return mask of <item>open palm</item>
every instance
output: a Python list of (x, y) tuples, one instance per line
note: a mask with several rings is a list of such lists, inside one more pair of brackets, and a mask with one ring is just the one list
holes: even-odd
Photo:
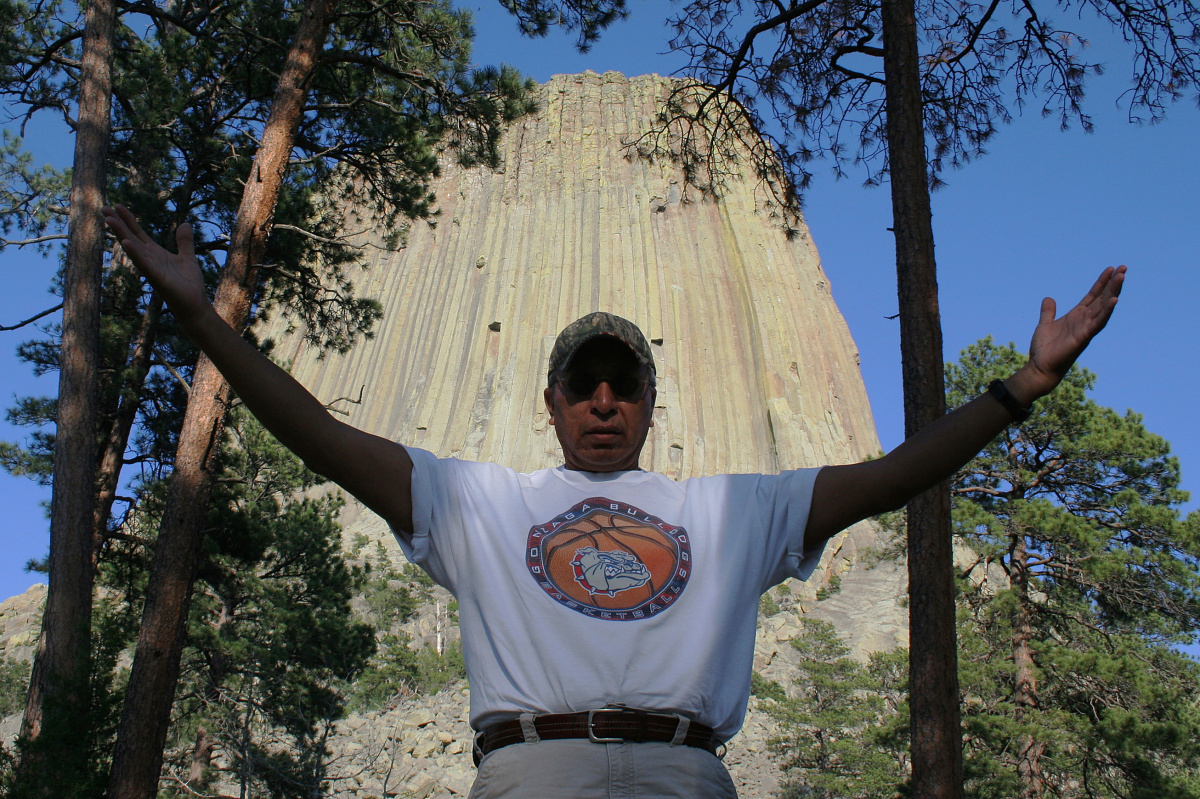
[(173, 253), (157, 243), (141, 228), (132, 212), (120, 205), (102, 208), (106, 224), (117, 238), (137, 269), (163, 297), (177, 315), (200, 310), (208, 303), (202, 272), (194, 251), (193, 233), (190, 224), (181, 224), (176, 231), (177, 253)]
[(1046, 383), (1044, 394), (1057, 385), (1094, 336), (1105, 327), (1117, 303), (1124, 279), (1126, 266), (1106, 268), (1084, 298), (1064, 316), (1055, 319), (1056, 302), (1047, 296), (1042, 302), (1039, 322), (1031, 340), (1029, 365)]

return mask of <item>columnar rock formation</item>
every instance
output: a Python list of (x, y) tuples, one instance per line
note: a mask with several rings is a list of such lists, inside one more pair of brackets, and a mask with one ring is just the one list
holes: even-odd
[[(361, 403), (338, 402), (348, 423), (443, 456), (493, 461), (524, 471), (560, 464), (560, 451), (542, 402), (548, 355), (559, 329), (592, 309), (609, 310), (637, 322), (653, 344), (659, 380), (655, 420), (641, 466), (679, 478), (725, 472), (762, 472), (860, 460), (880, 451), (854, 345), (806, 227), (790, 238), (767, 209), (754, 179), (730, 182), (719, 201), (699, 196), (669, 159), (641, 159), (628, 145), (652, 126), (671, 85), (664, 77), (590, 73), (556, 76), (542, 88), (538, 112), (511, 126), (500, 146), (502, 165), (498, 170), (447, 165), (434, 187), (440, 211), (436, 224), (414, 223), (401, 249), (387, 250), (378, 231), (361, 234), (368, 266), (355, 280), (361, 294), (380, 299), (386, 311), (373, 339), (359, 343), (349, 355), (319, 358), (293, 335), (278, 350), (300, 380), (324, 402), (361, 396)], [(862, 586), (816, 614), (837, 622), (858, 654), (905, 641), (904, 616), (893, 599), (903, 592), (902, 575), (890, 570), (845, 583)], [(861, 548), (879, 543), (874, 528), (862, 523), (830, 544), (818, 577), (793, 590), (806, 611), (829, 573), (848, 569)], [(348, 533), (390, 538), (380, 519), (351, 506), (344, 517)], [(281, 320), (262, 333), (282, 336)], [(759, 661), (787, 645), (785, 635)]]
[(654, 427), (642, 465), (677, 478), (720, 472), (762, 472), (863, 458), (879, 450), (854, 348), (806, 229), (791, 241), (760, 206), (753, 179), (734, 183), (719, 203), (685, 189), (680, 172), (666, 161), (633, 157), (627, 143), (649, 128), (669, 85), (666, 78), (587, 74), (555, 77), (544, 87), (540, 112), (514, 125), (503, 140), (501, 169), (447, 167), (434, 187), (441, 213), (435, 226), (416, 222), (403, 249), (384, 251), (378, 236), (364, 235), (370, 266), (356, 282), (363, 295), (380, 298), (387, 310), (374, 339), (360, 344), (348, 356), (319, 359), (290, 343), (281, 350), (303, 382), (323, 401), (364, 393), (361, 405), (342, 404), (349, 423), (439, 454), (499, 462), (524, 471), (558, 463), (558, 449), (541, 400), (553, 337), (567, 322), (594, 309), (610, 310), (636, 322), (653, 342), (660, 382)]

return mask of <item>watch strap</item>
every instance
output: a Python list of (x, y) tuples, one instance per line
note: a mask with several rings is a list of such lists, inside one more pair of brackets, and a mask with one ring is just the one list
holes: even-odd
[(1001, 403), (1010, 414), (1014, 423), (1021, 423), (1027, 420), (1032, 413), (1032, 406), (1023, 405), (1009, 390), (1003, 380), (997, 379), (991, 382), (988, 387), (988, 393)]

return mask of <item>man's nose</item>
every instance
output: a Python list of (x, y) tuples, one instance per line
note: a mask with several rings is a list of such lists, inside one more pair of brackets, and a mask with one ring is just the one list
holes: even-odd
[(607, 380), (602, 380), (597, 385), (592, 395), (591, 400), (593, 409), (603, 414), (606, 414), (616, 409), (616, 396), (611, 386)]

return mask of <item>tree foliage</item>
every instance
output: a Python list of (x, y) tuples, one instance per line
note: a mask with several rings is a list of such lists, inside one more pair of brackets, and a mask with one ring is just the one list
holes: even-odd
[(757, 691), (768, 714), (779, 724), (779, 735), (770, 743), (786, 776), (779, 796), (783, 799), (893, 799), (906, 781), (907, 705), (904, 698), (907, 653), (903, 650), (873, 654), (866, 665), (850, 656), (850, 651), (830, 623), (804, 617), (802, 633), (790, 642), (801, 656), (789, 690), (759, 682)]
[[(1124, 96), (1132, 122), (1160, 121), (1172, 102), (1200, 91), (1200, 10), (1191, 0), (1141, 0), (1134, 2), (1009, 3), (920, 0), (914, 5), (920, 50), (921, 90), (931, 183), (938, 185), (940, 172), (980, 156), (999, 126), (1030, 105), (1065, 128), (1075, 123), (1087, 131), (1093, 124), (1083, 105), (1088, 78), (1106, 69), (1089, 48), (1093, 36), (1121, 39), (1130, 58), (1131, 87)], [(760, 0), (730, 4), (711, 0), (692, 0), (671, 20), (676, 34), (671, 47), (688, 55), (687, 75), (713, 90), (698, 104), (683, 93), (664, 119), (688, 131), (697, 123), (709, 142), (748, 144), (739, 115), (748, 115), (754, 131), (767, 137), (769, 147), (753, 149), (755, 165), (770, 168), (764, 157), (779, 158), (787, 191), (802, 191), (810, 181), (812, 160), (827, 155), (839, 177), (852, 167), (863, 168), (868, 184), (876, 183), (888, 172), (880, 9), (879, 1), (810, 0), (785, 4)]]
[[(339, 202), (355, 202), (364, 217), (401, 235), (408, 219), (436, 214), (428, 186), (444, 150), (467, 162), (493, 163), (500, 124), (530, 109), (529, 84), (508, 68), (470, 69), (470, 17), (439, 0), (396, 0), (380, 4), (340, 4), (293, 150), (261, 275), (256, 311), (262, 317), (278, 307), (301, 323), (312, 342), (343, 351), (380, 317), (377, 301), (355, 295), (347, 267), (364, 264), (364, 252), (352, 239), (366, 221), (345, 218)], [(199, 251), (213, 282), (266, 115), (295, 19), (295, 3), (200, 2), (125, 7), (117, 36), (109, 199), (133, 207), (147, 229), (163, 234), (190, 218), (199, 229)], [(161, 302), (145, 292), (120, 255), (108, 264), (102, 337), (102, 430), (113, 428), (123, 404), (138, 421), (133, 443), (146, 445), (126, 458), (149, 470), (170, 468), (181, 388), (189, 381), (197, 351), (175, 332), (169, 314), (160, 318)], [(72, 4), (5, 3), (3, 31), (9, 45), (0, 59), (0, 93), (22, 125), (36, 114), (53, 113), (73, 127), (71, 99), (76, 91), (81, 18)], [(7, 241), (46, 244), (64, 235), (67, 184), (62, 174), (36, 167), (7, 132), (0, 175), (0, 221)], [(0, 456), (10, 470), (44, 479), (53, 454), (53, 433), (38, 432), (27, 449), (6, 444)], [(40, 374), (58, 369), (56, 327), (49, 328), (51, 339), (23, 343), (20, 353)], [(21, 402), (12, 421), (36, 427), (54, 421), (53, 400), (39, 399)], [(112, 442), (123, 455), (124, 436)]]
[(608, 25), (628, 17), (629, 13), (624, 0), (501, 0), (501, 4), (517, 18), (521, 32), (527, 36), (538, 37), (545, 36), (554, 25), (577, 34), (576, 45), (581, 52), (587, 52)]
[[(324, 483), (243, 412), (228, 429), (233, 441), (222, 458), (222, 477), (208, 513), (208, 532), (187, 634), (184, 677), (175, 701), (174, 720), (163, 783), (184, 796), (218, 781), (277, 796), (318, 795), (328, 753), (324, 744), (334, 721), (343, 715), (350, 685), (375, 651), (374, 628), (352, 612), (350, 601), (365, 580), (363, 571), (348, 564), (341, 550), (341, 530), (335, 519), (343, 501), (335, 495), (309, 497), (302, 493)], [(139, 499), (99, 567), (100, 600), (95, 609), (90, 719), (76, 719), (69, 729), (47, 728), (43, 735), (48, 743), (86, 731), (89, 768), (68, 783), (81, 796), (100, 796), (106, 783), (127, 672), (116, 667), (136, 637), (164, 489), (162, 478), (140, 481), (133, 489)], [(0, 674), (5, 697), (26, 668), (12, 664)], [(22, 785), (9, 785), (5, 797), (41, 796)]]
[[(338, 201), (355, 201), (364, 215), (400, 236), (408, 218), (435, 214), (427, 182), (438, 169), (438, 154), (447, 149), (468, 162), (493, 163), (500, 123), (530, 109), (526, 83), (512, 69), (470, 69), (470, 17), (439, 0), (340, 5), (290, 160), (283, 199), (275, 211), (256, 309), (262, 317), (277, 307), (295, 316), (313, 342), (342, 351), (369, 329), (381, 313), (375, 299), (356, 296), (346, 268), (364, 261), (364, 251), (351, 241), (361, 224), (342, 215)], [(200, 229), (200, 252), (213, 282), (266, 115), (295, 18), (293, 4), (182, 2), (165, 9), (146, 3), (124, 8), (118, 39), (109, 200), (134, 207), (146, 228), (164, 234), (187, 218)], [(145, 445), (124, 459), (149, 470), (170, 469), (181, 387), (189, 381), (196, 350), (174, 332), (169, 314), (160, 318), (161, 302), (145, 292), (118, 255), (105, 273), (101, 429), (113, 432), (108, 449), (117, 470), (136, 417), (133, 443)], [(0, 92), (22, 125), (36, 114), (53, 113), (72, 127), (81, 18), (73, 4), (5, 3), (3, 31), (9, 45), (0, 59)], [(0, 186), (0, 220), (7, 241), (48, 243), (64, 235), (67, 183), (59, 172), (36, 167), (6, 132)], [(0, 456), (10, 471), (45, 479), (52, 461), (54, 434), (39, 430), (26, 448), (5, 444)], [(51, 339), (26, 342), (20, 352), (41, 373), (58, 369), (56, 327), (49, 328)], [(12, 421), (36, 427), (53, 423), (53, 400), (22, 401)]]
[[(379, 317), (378, 303), (355, 295), (346, 268), (365, 259), (352, 239), (365, 222), (345, 219), (339, 209), (346, 201), (399, 238), (408, 220), (435, 214), (427, 182), (437, 172), (439, 152), (449, 151), (468, 163), (494, 163), (500, 124), (530, 110), (529, 84), (510, 68), (470, 68), (470, 15), (439, 0), (391, 0), (385, 3), (340, 3), (290, 159), (284, 194), (273, 218), (274, 234), (261, 272), (265, 288), (260, 311), (279, 306), (302, 322), (315, 343), (343, 350)], [(273, 95), (274, 84), (296, 23), (297, 3), (212, 3), (201, 0), (161, 7), (144, 3), (125, 7), (118, 35), (109, 200), (133, 207), (148, 230), (166, 234), (181, 221), (192, 219), (200, 228), (200, 251), (210, 269), (216, 270)], [(0, 93), (23, 126), (35, 114), (54, 113), (72, 128), (81, 19), (74, 5), (55, 2), (4, 4), (6, 48), (0, 60)], [(12, 136), (5, 133), (0, 188), (0, 218), (7, 241), (31, 242), (62, 234), (67, 203), (63, 175), (34, 165)], [(136, 291), (113, 310), (135, 321), (143, 314), (149, 298)], [(187, 360), (164, 355), (170, 365)]]
[(1200, 716), (1197, 710), (1200, 669), (1194, 661), (1168, 647), (1154, 644), (1136, 635), (1116, 635), (1084, 631), (1068, 641), (1060, 629), (1038, 629), (1046, 638), (1033, 644), (1039, 702), (1032, 712), (1015, 702), (1018, 671), (1012, 653), (1011, 603), (999, 598), (963, 610), (960, 621), (960, 678), (963, 694), (965, 768), (967, 796), (979, 799), (1006, 799), (1024, 794), (1028, 788), (1019, 768), (1019, 741), (1032, 741), (1041, 746), (1039, 767), (1041, 796), (1095, 799), (1191, 798), (1200, 795), (1196, 778)]
[[(364, 579), (361, 571), (350, 567), (342, 555), (337, 514), (342, 502), (337, 496), (305, 497), (301, 493), (323, 482), (243, 412), (223, 457), (222, 476), (209, 513), (209, 532), (191, 615), (167, 772), (194, 791), (218, 776), (244, 790), (282, 796), (319, 794), (327, 754), (324, 743), (333, 722), (343, 714), (347, 683), (356, 677), (374, 650), (374, 630), (354, 616), (349, 603)], [(189, 781), (201, 728), (210, 745), (222, 751), (229, 773), (214, 775), (211, 769), (199, 769), (199, 785)]]
[[(694, 81), (673, 93), (657, 131), (637, 143), (645, 154), (676, 155), (700, 187), (717, 190), (730, 171), (728, 163), (750, 163), (783, 211), (798, 205), (816, 159), (827, 156), (837, 176), (861, 169), (867, 184), (877, 184), (888, 172), (880, 0), (693, 0), (679, 4), (667, 23), (675, 30), (670, 49), (688, 57), (682, 73)], [(999, 126), (1029, 107), (1065, 128), (1074, 125), (1089, 131), (1093, 122), (1083, 106), (1089, 78), (1112, 68), (1127, 69), (1131, 82), (1123, 97), (1131, 122), (1160, 122), (1174, 101), (1197, 98), (1200, 91), (1200, 8), (1191, 0), (1086, 1), (1051, 4), (1030, 0), (1015, 3), (920, 0), (915, 5), (920, 50), (921, 88), (931, 184), (939, 185), (941, 173), (984, 154)], [(581, 48), (596, 40), (604, 26), (629, 14), (622, 0), (506, 0), (525, 32), (538, 35), (553, 23), (578, 32)], [(1121, 42), (1114, 50), (1127, 54), (1126, 67), (1102, 63), (1093, 44), (1105, 38)]]
[(28, 680), (28, 664), (4, 656), (0, 661), (0, 718), (6, 717), (17, 711), (22, 707)]
[[(966, 571), (960, 619), (968, 789), (972, 796), (1197, 797), (1196, 769), (1200, 761), (1200, 666), (1171, 647), (1195, 641), (1200, 622), (1200, 513), (1182, 519), (1178, 506), (1188, 498), (1179, 488), (1179, 465), (1166, 441), (1146, 430), (1139, 414), (1102, 407), (1086, 396), (1096, 376), (1076, 366), (1056, 391), (1038, 402), (1034, 415), (1022, 425), (1010, 427), (960, 473), (953, 484), (956, 530), (979, 556)], [(967, 349), (958, 363), (947, 366), (948, 401), (956, 405), (980, 393), (990, 381), (1019, 367), (1024, 358), (1013, 348), (984, 340)]]
[[(1200, 511), (1181, 517), (1180, 468), (1166, 441), (1146, 430), (1139, 414), (1102, 407), (1087, 396), (1097, 378), (1077, 365), (1057, 391), (1039, 401), (1028, 422), (1008, 429), (956, 476), (953, 485), (956, 533), (969, 547), (959, 578), (958, 630), (963, 717), (965, 795), (974, 799), (1026, 797), (1074, 799), (1188, 799), (1200, 793), (1200, 664), (1175, 648), (1195, 641), (1200, 622)], [(904, 661), (901, 654), (875, 655), (867, 665), (853, 660), (830, 627), (810, 621), (794, 644), (803, 656), (790, 691), (756, 678), (755, 690), (785, 731), (775, 747), (788, 779), (783, 795), (800, 797), (905, 796), (906, 722), (908, 706), (903, 700)], [(985, 339), (968, 348), (957, 363), (947, 364), (948, 404), (959, 405), (979, 395), (992, 379), (1013, 373), (1024, 360), (1014, 348)], [(898, 539), (905, 532), (891, 513), (887, 522)], [(900, 557), (903, 547), (891, 547), (890, 557)]]
[[(383, 226), (398, 241), (410, 219), (437, 216), (428, 185), (443, 158), (492, 165), (501, 123), (530, 109), (529, 84), (510, 69), (470, 69), (470, 16), (440, 0), (391, 0), (381, 3), (337, 3), (307, 89), (296, 138), (289, 147), (283, 194), (263, 227), (272, 235), (249, 290), (259, 317), (281, 306), (318, 346), (344, 351), (379, 318), (379, 303), (356, 295), (349, 271), (366, 260), (354, 237), (365, 226)], [(164, 234), (186, 218), (197, 224), (201, 257), (214, 284), (256, 152), (304, 2), (184, 2), (162, 5), (147, 3), (123, 4), (118, 25), (108, 200), (133, 207), (149, 230)], [(119, 575), (131, 601), (146, 589), (137, 553), (144, 553), (161, 496), (140, 489), (117, 496), (130, 464), (141, 469), (135, 485), (150, 486), (173, 470), (180, 421), (194, 375), (195, 350), (176, 330), (160, 299), (146, 292), (118, 253), (106, 265), (101, 356), (101, 474), (95, 528), (101, 567)], [(0, 90), (22, 125), (35, 115), (50, 112), (73, 128), (79, 81), (80, 6), (54, 2), (0, 4)], [(35, 169), (11, 136), (4, 141), (0, 216), (5, 243), (29, 247), (61, 238), (65, 214), (60, 175)], [(11, 470), (45, 478), (53, 463), (55, 436), (38, 429), (29, 448), (6, 445), (0, 457)], [(34, 427), (54, 422), (53, 400), (31, 400), (19, 406), (16, 417)], [(57, 342), (27, 342), (22, 351), (40, 370), (58, 369)], [(356, 215), (345, 214), (343, 202), (357, 205)]]
[[(387, 707), (400, 700), (421, 694), (436, 693), (449, 684), (467, 676), (459, 640), (447, 641), (444, 632), (445, 625), (457, 612), (453, 601), (446, 602), (427, 574), (411, 564), (397, 570), (381, 541), (376, 541), (373, 557), (365, 558), (368, 576), (363, 585), (360, 596), (367, 619), (377, 632), (377, 650), (352, 687), (347, 706), (354, 711), (365, 712)], [(414, 640), (410, 623), (423, 610), (426, 616), (432, 610), (436, 641), (422, 643)]]
[[(1085, 395), (1095, 384), (1094, 374), (1076, 366), (1055, 392), (1039, 401), (1034, 415), (1022, 425), (1009, 427), (957, 476), (954, 487), (957, 531), (990, 563), (1000, 567), (1012, 585), (1028, 584), (1023, 600), (1032, 612), (1069, 624), (1139, 635), (1157, 643), (1194, 642), (1200, 619), (1200, 515), (1182, 519), (1178, 508), (1189, 496), (1180, 489), (1180, 466), (1167, 441), (1145, 429), (1140, 414), (1102, 407)], [(948, 367), (948, 402), (958, 405), (981, 392), (991, 380), (1020, 366), (1024, 359), (1011, 344), (1005, 348), (986, 339), (968, 348), (959, 363)], [(1026, 561), (1022, 562), (1015, 553), (1024, 545)]]
[[(63, 235), (52, 231), (57, 230), (61, 211), (67, 207), (70, 187), (69, 173), (47, 164), (35, 165), (31, 154), (25, 150), (22, 138), (4, 129), (0, 134), (0, 253), (7, 246), (34, 246), (45, 255), (52, 252), (55, 244), (63, 239)], [(9, 239), (13, 234), (22, 235), (21, 239)]]

